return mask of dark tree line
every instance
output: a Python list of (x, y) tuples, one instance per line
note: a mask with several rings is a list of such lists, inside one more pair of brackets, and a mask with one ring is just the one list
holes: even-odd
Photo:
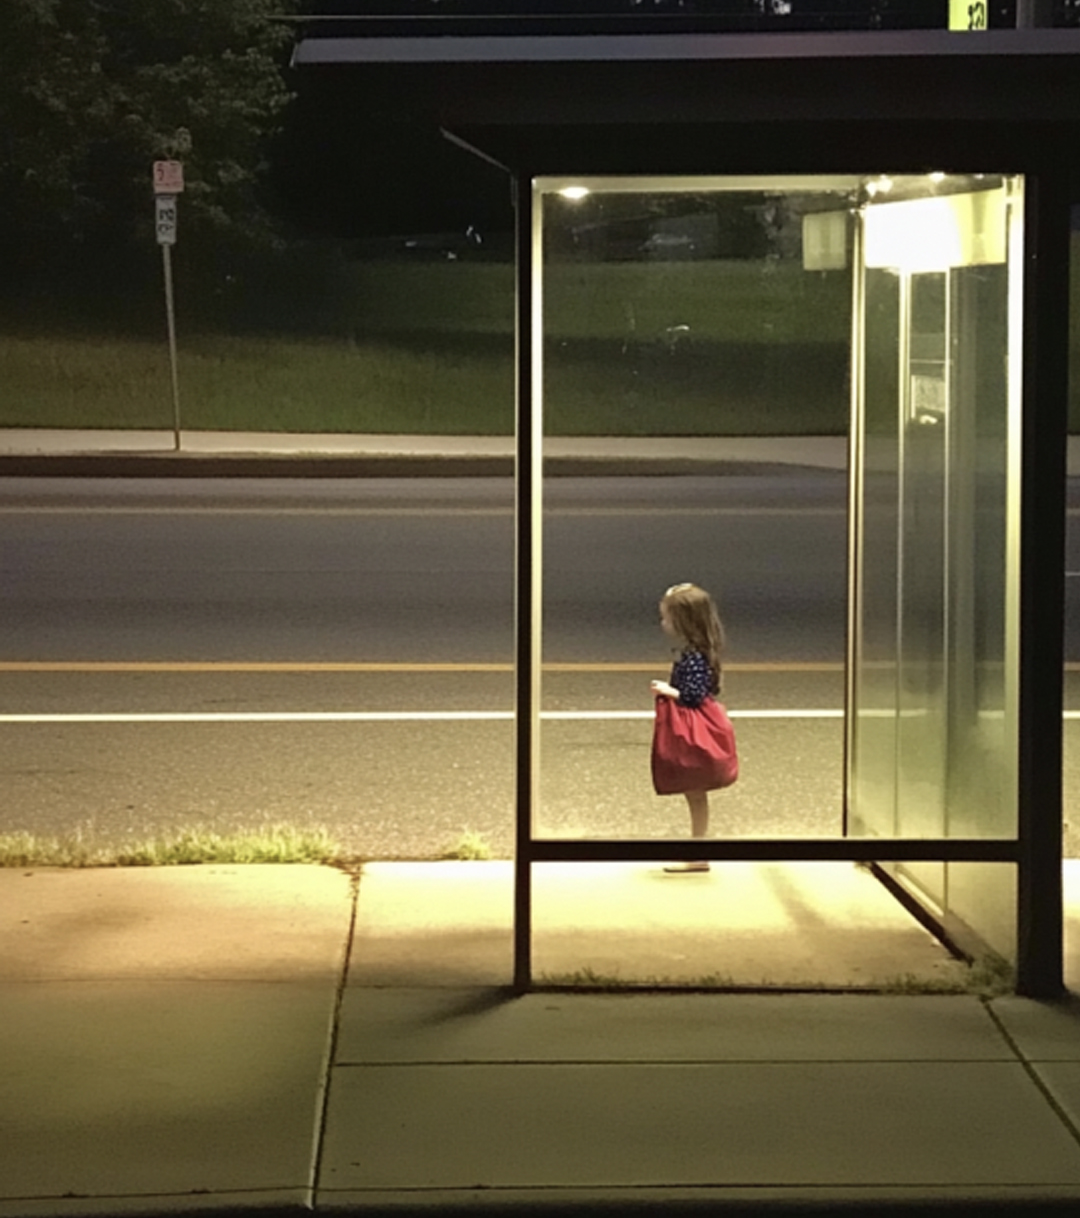
[[(83, 296), (98, 308), (103, 286), (155, 283), (151, 164), (158, 159), (180, 159), (187, 183), (179, 206), (184, 275), (201, 300), (227, 301), (243, 288), (253, 299), (270, 263), (295, 266), (311, 252), (300, 248), (304, 233), (326, 240), (422, 227), (484, 227), (509, 221), (506, 184), (431, 133), (373, 128), (351, 146), (366, 149), (366, 164), (335, 168), (329, 128), (345, 122), (363, 130), (363, 114), (327, 115), (293, 95), (304, 86), (288, 66), (297, 20), (314, 13), (368, 18), (508, 19), (537, 15), (577, 21), (755, 19), (847, 28), (881, 28), (899, 22), (941, 27), (947, 0), (139, 0), (137, 0), (0, 0), (0, 303), (7, 313), (37, 298)], [(992, 0), (993, 23), (1011, 24), (1017, 0)], [(1080, 0), (1055, 0), (1059, 24), (1075, 24)]]
[(283, 11), (283, 0), (4, 0), (0, 7), (0, 253), (5, 293), (45, 292), (54, 280), (95, 282), (104, 274), (122, 278), (126, 265), (154, 248), (151, 164), (158, 159), (179, 159), (184, 163), (186, 186), (181, 205), (182, 232), (195, 257), (274, 242), (275, 232), (265, 189), (271, 143), (285, 119), (291, 92), (282, 70), (292, 37), (287, 27), (267, 19)]

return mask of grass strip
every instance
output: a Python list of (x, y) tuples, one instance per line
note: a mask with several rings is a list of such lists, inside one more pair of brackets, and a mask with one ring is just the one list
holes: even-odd
[[(447, 344), (421, 338), (407, 344), (378, 339), (363, 343), (250, 336), (190, 335), (181, 340), (178, 361), (182, 424), (185, 429), (281, 432), (448, 434), (511, 434), (513, 430), (513, 357), (510, 342)], [(0, 427), (167, 429), (173, 425), (167, 345), (119, 336), (53, 335), (11, 335), (0, 337), (0, 374), (5, 390), (0, 406)]]
[(118, 845), (98, 842), (78, 828), (67, 835), (48, 836), (22, 831), (0, 835), (0, 867), (56, 867), (69, 868), (275, 863), (281, 864), (322, 863), (337, 861), (344, 855), (341, 845), (324, 827), (299, 829), (281, 823), (249, 832), (220, 833), (209, 828), (193, 827), (171, 835)]
[(994, 997), (1014, 991), (1015, 978), (1009, 967), (998, 962), (983, 960), (967, 965), (956, 961), (949, 976), (922, 977), (912, 973), (872, 978), (864, 984), (838, 987), (824, 982), (795, 978), (786, 980), (764, 977), (756, 981), (738, 981), (730, 974), (711, 973), (687, 977), (651, 974), (639, 976), (601, 973), (588, 966), (565, 972), (541, 973), (537, 985), (555, 989), (585, 990), (615, 993), (648, 990), (712, 990), (738, 992), (763, 992), (771, 990), (834, 991), (877, 993), (893, 995), (947, 995), (974, 994), (984, 997)]

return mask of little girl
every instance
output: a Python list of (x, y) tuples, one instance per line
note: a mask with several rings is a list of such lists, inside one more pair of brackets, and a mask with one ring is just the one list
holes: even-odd
[[(679, 583), (666, 590), (659, 604), (660, 624), (666, 634), (681, 641), (684, 647), (673, 665), (669, 682), (651, 681), (651, 690), (656, 697), (675, 700), (681, 707), (700, 708), (714, 716), (720, 711), (726, 724), (726, 716), (713, 700), (721, 689), (721, 654), (724, 644), (724, 632), (715, 604), (707, 592), (692, 583)], [(692, 837), (707, 837), (709, 824), (709, 791), (734, 780), (732, 776), (721, 780), (714, 778), (701, 789), (687, 789), (677, 781), (674, 790), (683, 792), (689, 807)], [(711, 869), (707, 859), (672, 863), (664, 868), (670, 872), (702, 872)], [(733, 735), (731, 745), (734, 756)]]

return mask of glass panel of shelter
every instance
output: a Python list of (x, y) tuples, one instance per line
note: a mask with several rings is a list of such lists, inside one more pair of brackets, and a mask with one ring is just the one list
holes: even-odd
[[(653, 679), (667, 679), (677, 642), (660, 633), (657, 603), (667, 586), (690, 580), (714, 595), (730, 634), (724, 693), (737, 708), (744, 763), (756, 777), (714, 798), (714, 831), (721, 835), (828, 836), (840, 832), (843, 766), (842, 702), (846, 603), (846, 445), (852, 297), (846, 214), (857, 179), (634, 179), (538, 182), (542, 222), (544, 446), (550, 474), (544, 479), (542, 757), (536, 832), (541, 837), (680, 837), (690, 830), (684, 803), (652, 794), (649, 771)], [(761, 440), (809, 431), (834, 433), (825, 466), (812, 470), (802, 463), (806, 444)], [(594, 478), (559, 477), (558, 455), (569, 450), (595, 454)], [(803, 265), (803, 230), (811, 224), (812, 270)], [(795, 766), (802, 772), (798, 792), (784, 778)]]
[[(682, 802), (651, 793), (648, 761), (653, 716), (649, 680), (668, 676), (656, 605), (666, 586), (689, 579), (715, 593), (731, 632), (725, 691), (735, 713), (744, 771), (740, 784), (714, 798), (712, 836), (791, 838), (793, 858), (800, 840), (844, 835), (927, 839), (1015, 837), (1016, 544), (1021, 183), (1014, 178), (915, 178), (541, 179), (533, 182), (535, 307), (541, 313), (533, 409), (543, 412), (542, 676), (537, 706), (540, 770), (532, 831), (534, 840), (678, 838), (690, 830)], [(1010, 956), (1015, 880), (1011, 864), (928, 862), (892, 866), (893, 875), (941, 913), (957, 909)], [(843, 428), (850, 402), (854, 461), (824, 457), (813, 439), (778, 448), (760, 439)], [(597, 478), (561, 478), (559, 456), (590, 455)]]
[[(1003, 838), (1016, 836), (1017, 636), (1017, 552), (1022, 182), (983, 174), (963, 179), (931, 176), (889, 182), (862, 210), (863, 307), (860, 313), (865, 374), (854, 414), (859, 441), (861, 490), (855, 522), (852, 660), (848, 759), (850, 832), (869, 836)], [(952, 924), (978, 928), (979, 938), (1007, 957), (1014, 955), (1015, 869), (974, 863), (908, 863), (891, 869)]]

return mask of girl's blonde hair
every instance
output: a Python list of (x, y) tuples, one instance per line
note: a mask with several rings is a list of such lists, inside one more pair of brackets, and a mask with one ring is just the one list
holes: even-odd
[(708, 662), (712, 674), (713, 694), (719, 694), (722, 681), (722, 654), (725, 642), (724, 631), (715, 603), (709, 593), (691, 582), (672, 585), (663, 595), (661, 603), (667, 610), (672, 626), (689, 647), (702, 653)]

